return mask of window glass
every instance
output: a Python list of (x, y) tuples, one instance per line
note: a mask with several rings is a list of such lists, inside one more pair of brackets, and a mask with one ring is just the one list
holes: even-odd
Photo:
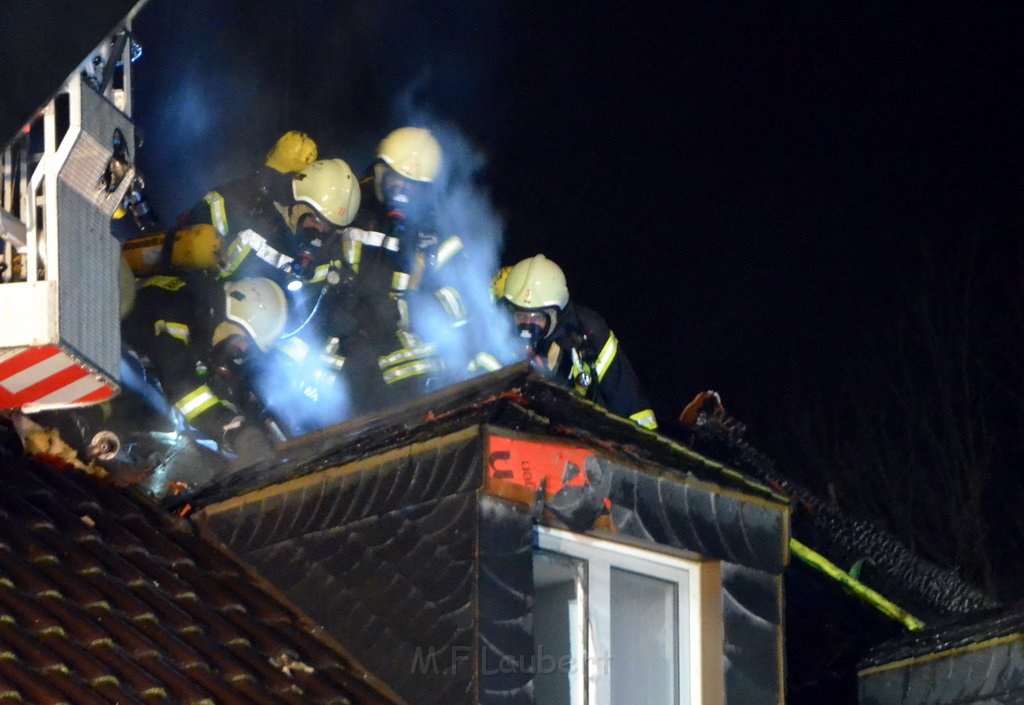
[(611, 657), (610, 661), (612, 702), (634, 705), (678, 705), (678, 691), (677, 673), (679, 633), (677, 608), (679, 586), (675, 583), (611, 567), (610, 577)]
[(534, 641), (535, 705), (586, 705), (585, 691), (585, 599), (582, 585), (585, 572), (585, 561), (567, 556), (541, 551), (534, 553)]
[(699, 590), (700, 578), (696, 565), (683, 559), (643, 550), (626, 544), (539, 526), (535, 534), (534, 569), (535, 705), (687, 705), (702, 702), (700, 637), (690, 613), (700, 614)]

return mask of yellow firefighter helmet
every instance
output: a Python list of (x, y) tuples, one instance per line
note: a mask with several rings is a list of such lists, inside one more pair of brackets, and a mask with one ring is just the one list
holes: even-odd
[(513, 266), (502, 266), (497, 272), (492, 279), (490, 291), (492, 302), (498, 301), (504, 298), (506, 281)]
[(224, 289), (226, 296), (226, 318), (242, 327), (262, 351), (266, 352), (283, 333), (287, 318), (287, 302), (284, 292), (275, 282), (266, 278), (249, 278), (226, 283)]
[(278, 139), (275, 145), (268, 153), (265, 164), (281, 173), (297, 173), (316, 160), (318, 155), (318, 150), (315, 141), (306, 134), (302, 132), (292, 130), (285, 133)]
[(310, 205), (328, 221), (337, 226), (345, 226), (351, 223), (359, 209), (361, 196), (358, 181), (348, 164), (343, 159), (327, 159), (313, 162), (294, 177), (292, 183), (294, 200)]
[(137, 276), (144, 276), (158, 273), (166, 264), (166, 238), (173, 238), (170, 255), (170, 265), (178, 269), (191, 270), (216, 268), (219, 263), (218, 259), (222, 245), (222, 237), (211, 224), (199, 223), (167, 232), (160, 232), (126, 241), (122, 245), (122, 253), (132, 272)]
[(173, 266), (184, 269), (212, 269), (218, 266), (222, 242), (221, 235), (211, 224), (199, 223), (176, 230), (173, 234), (174, 238), (171, 260)]

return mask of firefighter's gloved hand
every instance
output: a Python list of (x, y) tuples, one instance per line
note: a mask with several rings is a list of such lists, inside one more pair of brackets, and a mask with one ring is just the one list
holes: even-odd
[(466, 371), (469, 376), (475, 376), (481, 374), (485, 374), (500, 369), (503, 365), (495, 356), (485, 350), (478, 353), (468, 362)]
[(240, 468), (250, 466), (273, 457), (276, 452), (274, 441), (269, 430), (238, 415), (224, 427), (222, 447), (236, 456), (235, 466)]

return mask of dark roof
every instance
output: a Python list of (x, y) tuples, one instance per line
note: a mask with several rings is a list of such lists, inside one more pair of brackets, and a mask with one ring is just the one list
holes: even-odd
[(283, 446), (274, 460), (239, 471), (184, 497), (171, 498), (166, 505), (176, 508), (187, 502), (195, 506), (204, 506), (287, 480), (351, 462), (394, 448), (445, 434), (474, 425), (491, 424), (518, 431), (554, 437), (595, 448), (612, 457), (626, 457), (633, 463), (656, 465), (750, 495), (785, 504), (786, 499), (750, 477), (700, 455), (662, 435), (655, 434), (609, 412), (545, 378), (524, 362), (441, 390), (376, 415), (360, 417), (302, 437)]
[(394, 704), (334, 642), (221, 545), (199, 535), (194, 523), (171, 516), (140, 495), (71, 468), (58, 469), (25, 459), (9, 426), (0, 427), (0, 698), (35, 703), (257, 703)]
[(930, 627), (886, 642), (869, 651), (858, 666), (862, 669), (961, 648), (1014, 634), (1024, 634), (1024, 602), (1007, 608), (986, 610), (977, 613), (949, 618)]
[(224, 478), (183, 499), (173, 498), (168, 505), (176, 508), (186, 501), (201, 507), (322, 469), (352, 462), (394, 447), (437, 436), (475, 424), (492, 424), (526, 432), (571, 440), (635, 462), (656, 464), (727, 488), (780, 501), (790, 497), (794, 507), (792, 535), (845, 569), (862, 560), (862, 580), (921, 620), (929, 621), (951, 614), (966, 613), (994, 606), (992, 601), (952, 571), (930, 563), (908, 549), (894, 537), (869, 522), (849, 516), (791, 480), (729, 426), (700, 426), (695, 451), (662, 435), (650, 433), (582, 399), (550, 381), (523, 363), (440, 391), (375, 416), (357, 418), (291, 442), (271, 461)]

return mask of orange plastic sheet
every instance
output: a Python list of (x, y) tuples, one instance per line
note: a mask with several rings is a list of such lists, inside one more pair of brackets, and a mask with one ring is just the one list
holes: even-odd
[(582, 486), (588, 484), (584, 470), (586, 459), (593, 455), (593, 451), (584, 448), (496, 436), (491, 436), (488, 451), (486, 471), (489, 479), (524, 487), (536, 492), (543, 478), (546, 494), (554, 494), (564, 486)]

